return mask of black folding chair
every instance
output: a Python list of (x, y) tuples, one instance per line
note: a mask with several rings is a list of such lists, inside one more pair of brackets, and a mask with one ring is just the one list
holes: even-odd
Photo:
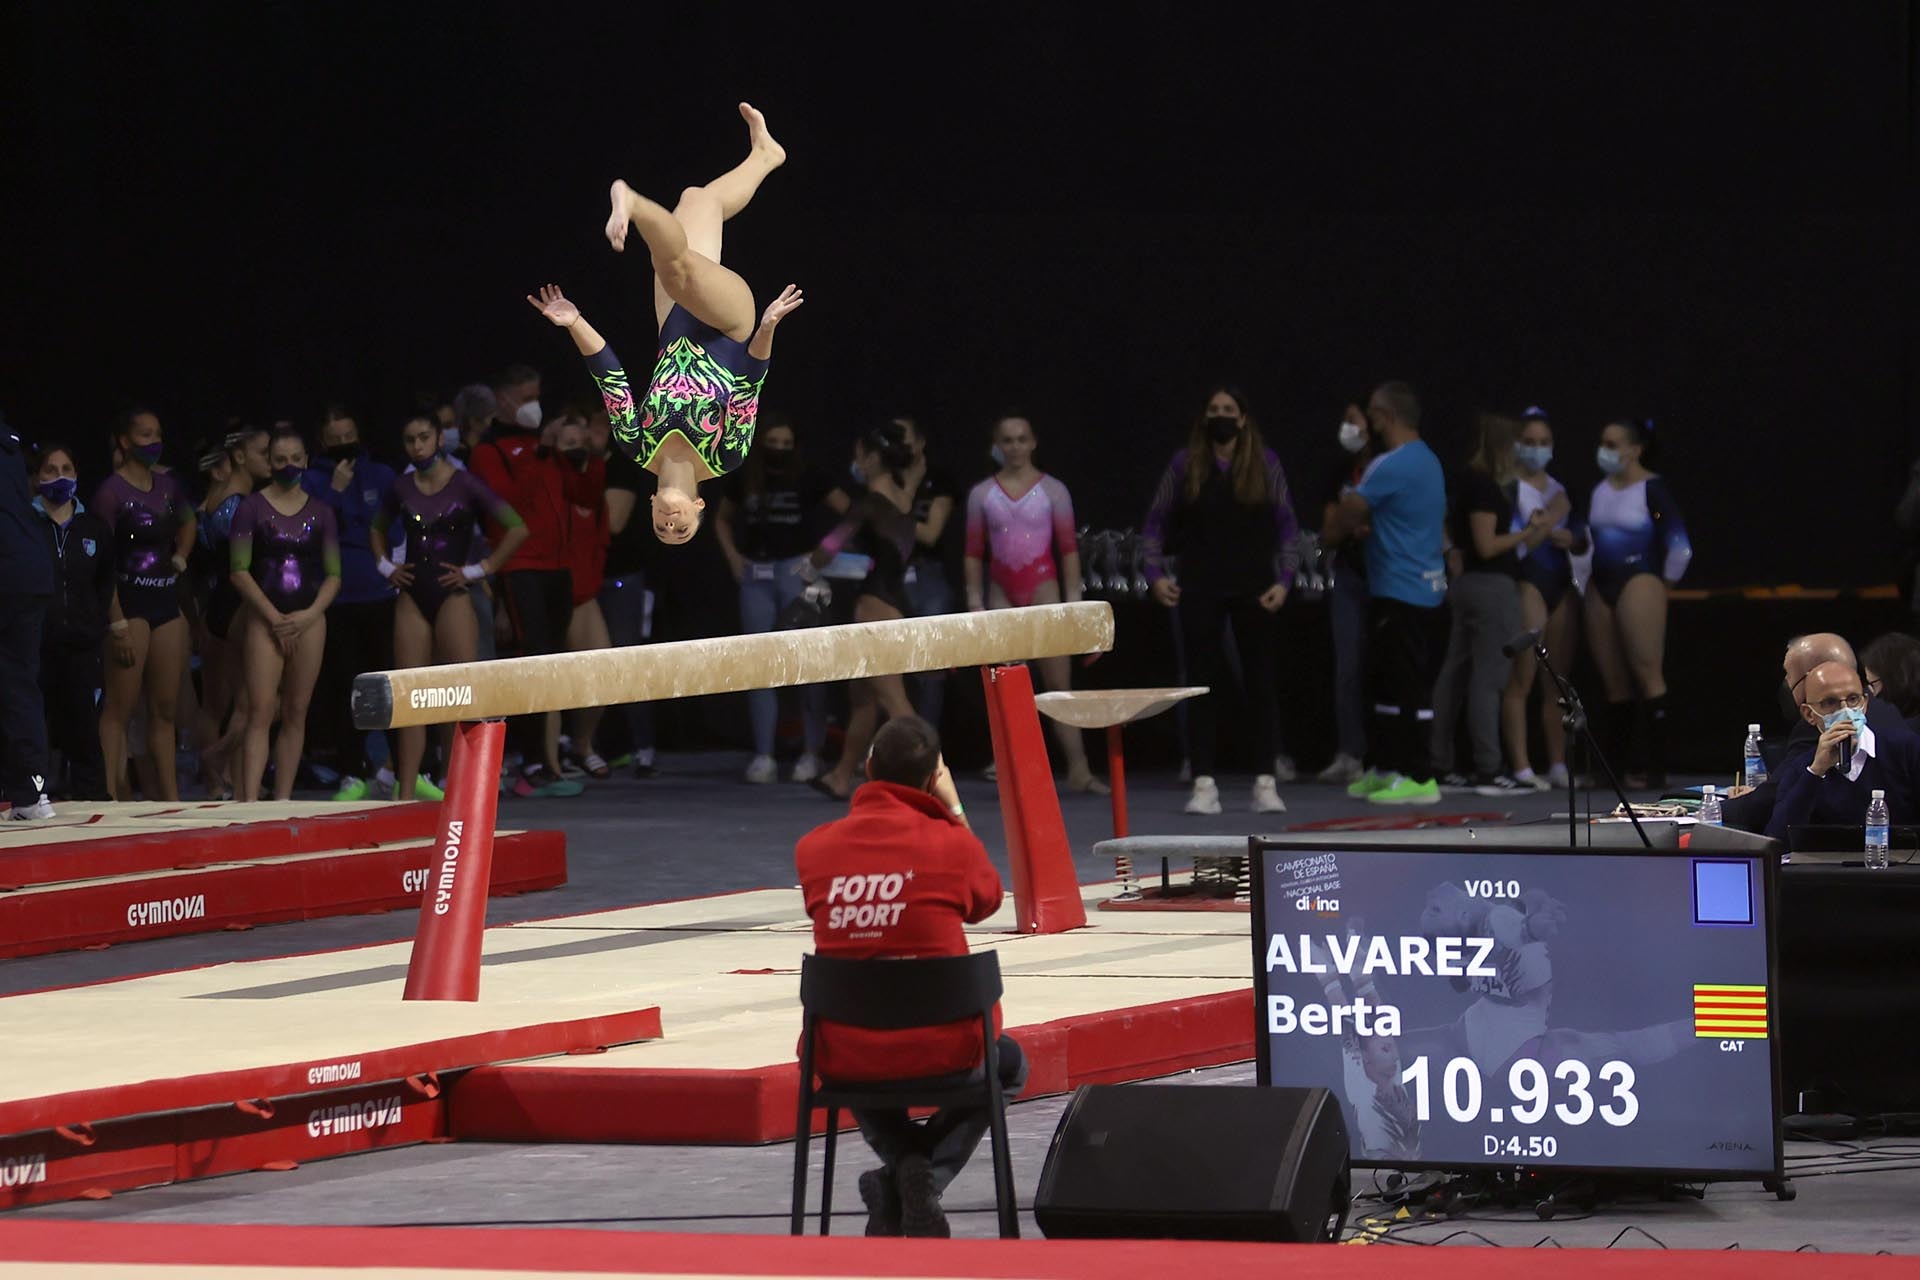
[[(996, 951), (988, 950), (964, 956), (917, 959), (856, 960), (807, 954), (803, 959), (800, 984), (803, 1015), (791, 1234), (803, 1234), (812, 1114), (818, 1108), (827, 1110), (819, 1234), (829, 1235), (837, 1134), (841, 1109), (895, 1109), (915, 1107), (987, 1106), (989, 1113), (998, 1218), (1001, 1238), (1018, 1238), (1019, 1230), (997, 1047), (991, 1015), (1003, 989)], [(978, 1017), (984, 1045), (984, 1074), (976, 1081), (968, 1073), (904, 1081), (814, 1082), (815, 1033), (819, 1020), (877, 1030), (897, 1030), (951, 1023)]]

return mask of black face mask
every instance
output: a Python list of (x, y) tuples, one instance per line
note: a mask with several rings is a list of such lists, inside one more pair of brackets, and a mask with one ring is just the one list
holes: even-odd
[(352, 460), (357, 457), (360, 451), (358, 443), (345, 443), (326, 446), (323, 451), (326, 457), (336, 462), (344, 462)]
[(570, 463), (577, 467), (583, 466), (587, 463), (589, 456), (589, 450), (581, 446), (580, 448), (571, 448), (561, 451), (563, 457)]
[(1205, 419), (1205, 428), (1210, 439), (1216, 444), (1225, 444), (1231, 442), (1238, 434), (1241, 428), (1241, 420), (1232, 417), (1221, 415), (1211, 415)]

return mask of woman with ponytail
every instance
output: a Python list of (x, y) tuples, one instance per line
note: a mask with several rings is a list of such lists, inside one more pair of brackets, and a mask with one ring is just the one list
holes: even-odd
[[(857, 624), (903, 618), (908, 607), (904, 576), (916, 543), (917, 527), (913, 516), (914, 494), (906, 475), (915, 457), (906, 426), (890, 420), (866, 432), (854, 445), (853, 476), (864, 488), (844, 517), (809, 556), (802, 572), (810, 581), (843, 550), (865, 555), (873, 562), (871, 570), (859, 585), (852, 618)], [(850, 715), (839, 763), (810, 784), (837, 800), (850, 795), (883, 712), (889, 717), (913, 714), (901, 675), (889, 675), (849, 682)]]

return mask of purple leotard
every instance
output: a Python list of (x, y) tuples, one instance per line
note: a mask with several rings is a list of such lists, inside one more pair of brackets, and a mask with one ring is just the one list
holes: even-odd
[(229, 546), (231, 571), (249, 573), (275, 609), (284, 614), (308, 608), (315, 602), (324, 578), (341, 576), (337, 525), (331, 508), (310, 496), (298, 512), (288, 517), (272, 506), (265, 491), (249, 494), (234, 516)]
[(116, 472), (100, 484), (90, 509), (104, 519), (113, 535), (117, 595), (123, 617), (141, 619), (156, 628), (181, 615), (177, 573), (172, 563), (183, 518), (191, 518), (192, 504), (178, 481), (170, 473), (153, 471), (150, 490), (141, 490)]
[(502, 528), (520, 527), (522, 521), (513, 508), (470, 470), (452, 469), (447, 483), (434, 493), (423, 493), (418, 484), (419, 472), (401, 475), (389, 491), (372, 525), (386, 534), (395, 549), (404, 544), (406, 562), (414, 567), (407, 591), (429, 623), (435, 619), (439, 607), (451, 592), (439, 582), (445, 566), (468, 564), (476, 530), (488, 520)]

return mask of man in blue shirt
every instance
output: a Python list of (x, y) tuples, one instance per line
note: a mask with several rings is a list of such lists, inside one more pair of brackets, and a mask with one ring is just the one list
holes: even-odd
[(1376, 726), (1373, 766), (1349, 787), (1349, 794), (1382, 805), (1437, 804), (1440, 793), (1431, 768), (1429, 747), (1435, 656), (1444, 638), (1440, 606), (1445, 600), (1444, 530), (1446, 495), (1443, 467), (1419, 435), (1420, 405), (1412, 389), (1403, 382), (1386, 382), (1374, 391), (1365, 412), (1381, 452), (1334, 511), (1328, 536), (1341, 541), (1366, 526), (1365, 554), (1370, 597), (1368, 649)]
[(335, 753), (335, 765), (342, 776), (336, 800), (358, 800), (371, 794), (367, 779), (377, 770), (386, 771), (389, 759), (384, 734), (360, 735), (351, 722), (351, 685), (357, 673), (391, 669), (396, 591), (380, 572), (368, 538), (370, 526), (397, 477), (392, 468), (368, 455), (353, 416), (340, 406), (330, 406), (323, 416), (319, 440), (319, 461), (303, 476), (303, 488), (332, 508), (337, 523), (341, 558), (341, 589), (328, 611), (327, 643), (312, 705), (313, 736)]

